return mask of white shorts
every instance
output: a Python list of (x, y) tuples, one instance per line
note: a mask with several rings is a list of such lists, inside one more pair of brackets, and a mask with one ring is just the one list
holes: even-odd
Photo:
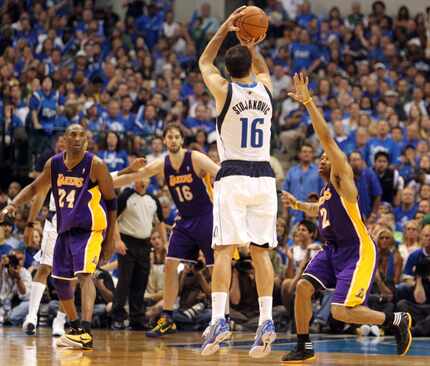
[(218, 245), (247, 245), (251, 243), (259, 245), (263, 245), (267, 244), (272, 248), (277, 246), (277, 241), (276, 224), (278, 204), (275, 178), (266, 176), (254, 177), (242, 175), (233, 175), (223, 177), (214, 183), (213, 235), (212, 246), (213, 248)]
[(40, 264), (47, 265), (52, 267), (53, 263), (53, 257), (54, 249), (58, 234), (57, 235), (56, 220), (56, 216), (54, 216), (51, 223), (49, 220), (45, 220), (45, 223), (43, 231), (43, 235), (41, 245), (41, 250), (36, 254), (35, 258)]

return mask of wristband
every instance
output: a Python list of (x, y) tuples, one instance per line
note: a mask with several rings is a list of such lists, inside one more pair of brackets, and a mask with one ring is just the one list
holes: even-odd
[(26, 227), (31, 228), (35, 227), (34, 226), (34, 222), (28, 222), (26, 225)]
[(105, 200), (107, 211), (116, 211), (117, 209), (117, 198), (116, 198), (109, 200)]
[(299, 210), (299, 201), (296, 201), (291, 207), (295, 210)]
[(303, 105), (305, 105), (305, 106), (311, 102), (313, 100), (312, 97), (310, 97), (305, 101), (303, 101)]

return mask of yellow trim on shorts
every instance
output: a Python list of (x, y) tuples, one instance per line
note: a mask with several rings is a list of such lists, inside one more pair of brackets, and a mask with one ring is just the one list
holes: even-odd
[(91, 231), (101, 231), (107, 229), (107, 220), (106, 213), (104, 209), (101, 204), (101, 200), (102, 196), (98, 185), (88, 190), (92, 197), (88, 203), (89, 210), (91, 214), (92, 218), (92, 226)]
[(348, 293), (344, 302), (344, 306), (353, 307), (360, 305), (364, 302), (371, 283), (376, 263), (376, 249), (374, 244), (361, 217), (358, 203), (350, 203), (340, 197), (342, 204), (350, 218), (360, 242), (359, 255), (359, 259), (356, 265)]
[(202, 181), (206, 189), (207, 194), (211, 202), (213, 203), (213, 189), (212, 184), (211, 177), (209, 173), (207, 173), (202, 179)]
[(86, 245), (84, 263), (83, 270), (74, 273), (94, 273), (98, 264), (103, 240), (103, 231), (92, 231)]

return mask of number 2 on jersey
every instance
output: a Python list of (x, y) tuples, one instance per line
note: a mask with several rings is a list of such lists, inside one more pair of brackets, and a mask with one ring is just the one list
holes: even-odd
[(193, 199), (193, 195), (189, 186), (185, 185), (181, 186), (179, 186), (175, 187), (180, 202), (189, 201), (190, 201)]
[[(258, 128), (258, 125), (264, 124), (264, 118), (256, 118), (251, 122), (250, 137), (250, 147), (256, 148), (263, 147), (263, 130), (260, 128)], [(248, 129), (249, 123), (248, 118), (240, 118), (242, 125), (241, 148), (245, 148), (249, 147), (248, 144)]]
[(73, 208), (74, 206), (75, 197), (76, 191), (73, 189), (67, 194), (67, 192), (63, 189), (59, 189), (58, 191), (59, 199), (59, 205), (62, 209), (64, 206), (64, 199), (67, 203), (67, 207), (69, 208)]
[(320, 214), (322, 218), (322, 228), (324, 229), (329, 226), (330, 226), (330, 222), (327, 217), (327, 209), (325, 208), (321, 208), (320, 210)]

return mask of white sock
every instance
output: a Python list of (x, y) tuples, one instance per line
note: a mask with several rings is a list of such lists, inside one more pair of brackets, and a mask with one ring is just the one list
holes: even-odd
[(215, 324), (217, 320), (222, 319), (224, 319), (224, 316), (227, 298), (227, 293), (223, 292), (213, 292), (211, 296), (212, 298), (212, 317), (211, 324)]
[(66, 321), (66, 314), (59, 310), (57, 312), (56, 319), (58, 319), (65, 323)]
[(37, 315), (42, 297), (46, 287), (46, 285), (42, 283), (38, 282), (32, 282), (30, 293), (29, 306), (29, 311), (28, 315), (30, 319), (36, 319), (37, 321)]
[(264, 296), (258, 298), (260, 314), (259, 317), (259, 325), (261, 325), (267, 320), (272, 320), (272, 307), (273, 297), (271, 296)]

